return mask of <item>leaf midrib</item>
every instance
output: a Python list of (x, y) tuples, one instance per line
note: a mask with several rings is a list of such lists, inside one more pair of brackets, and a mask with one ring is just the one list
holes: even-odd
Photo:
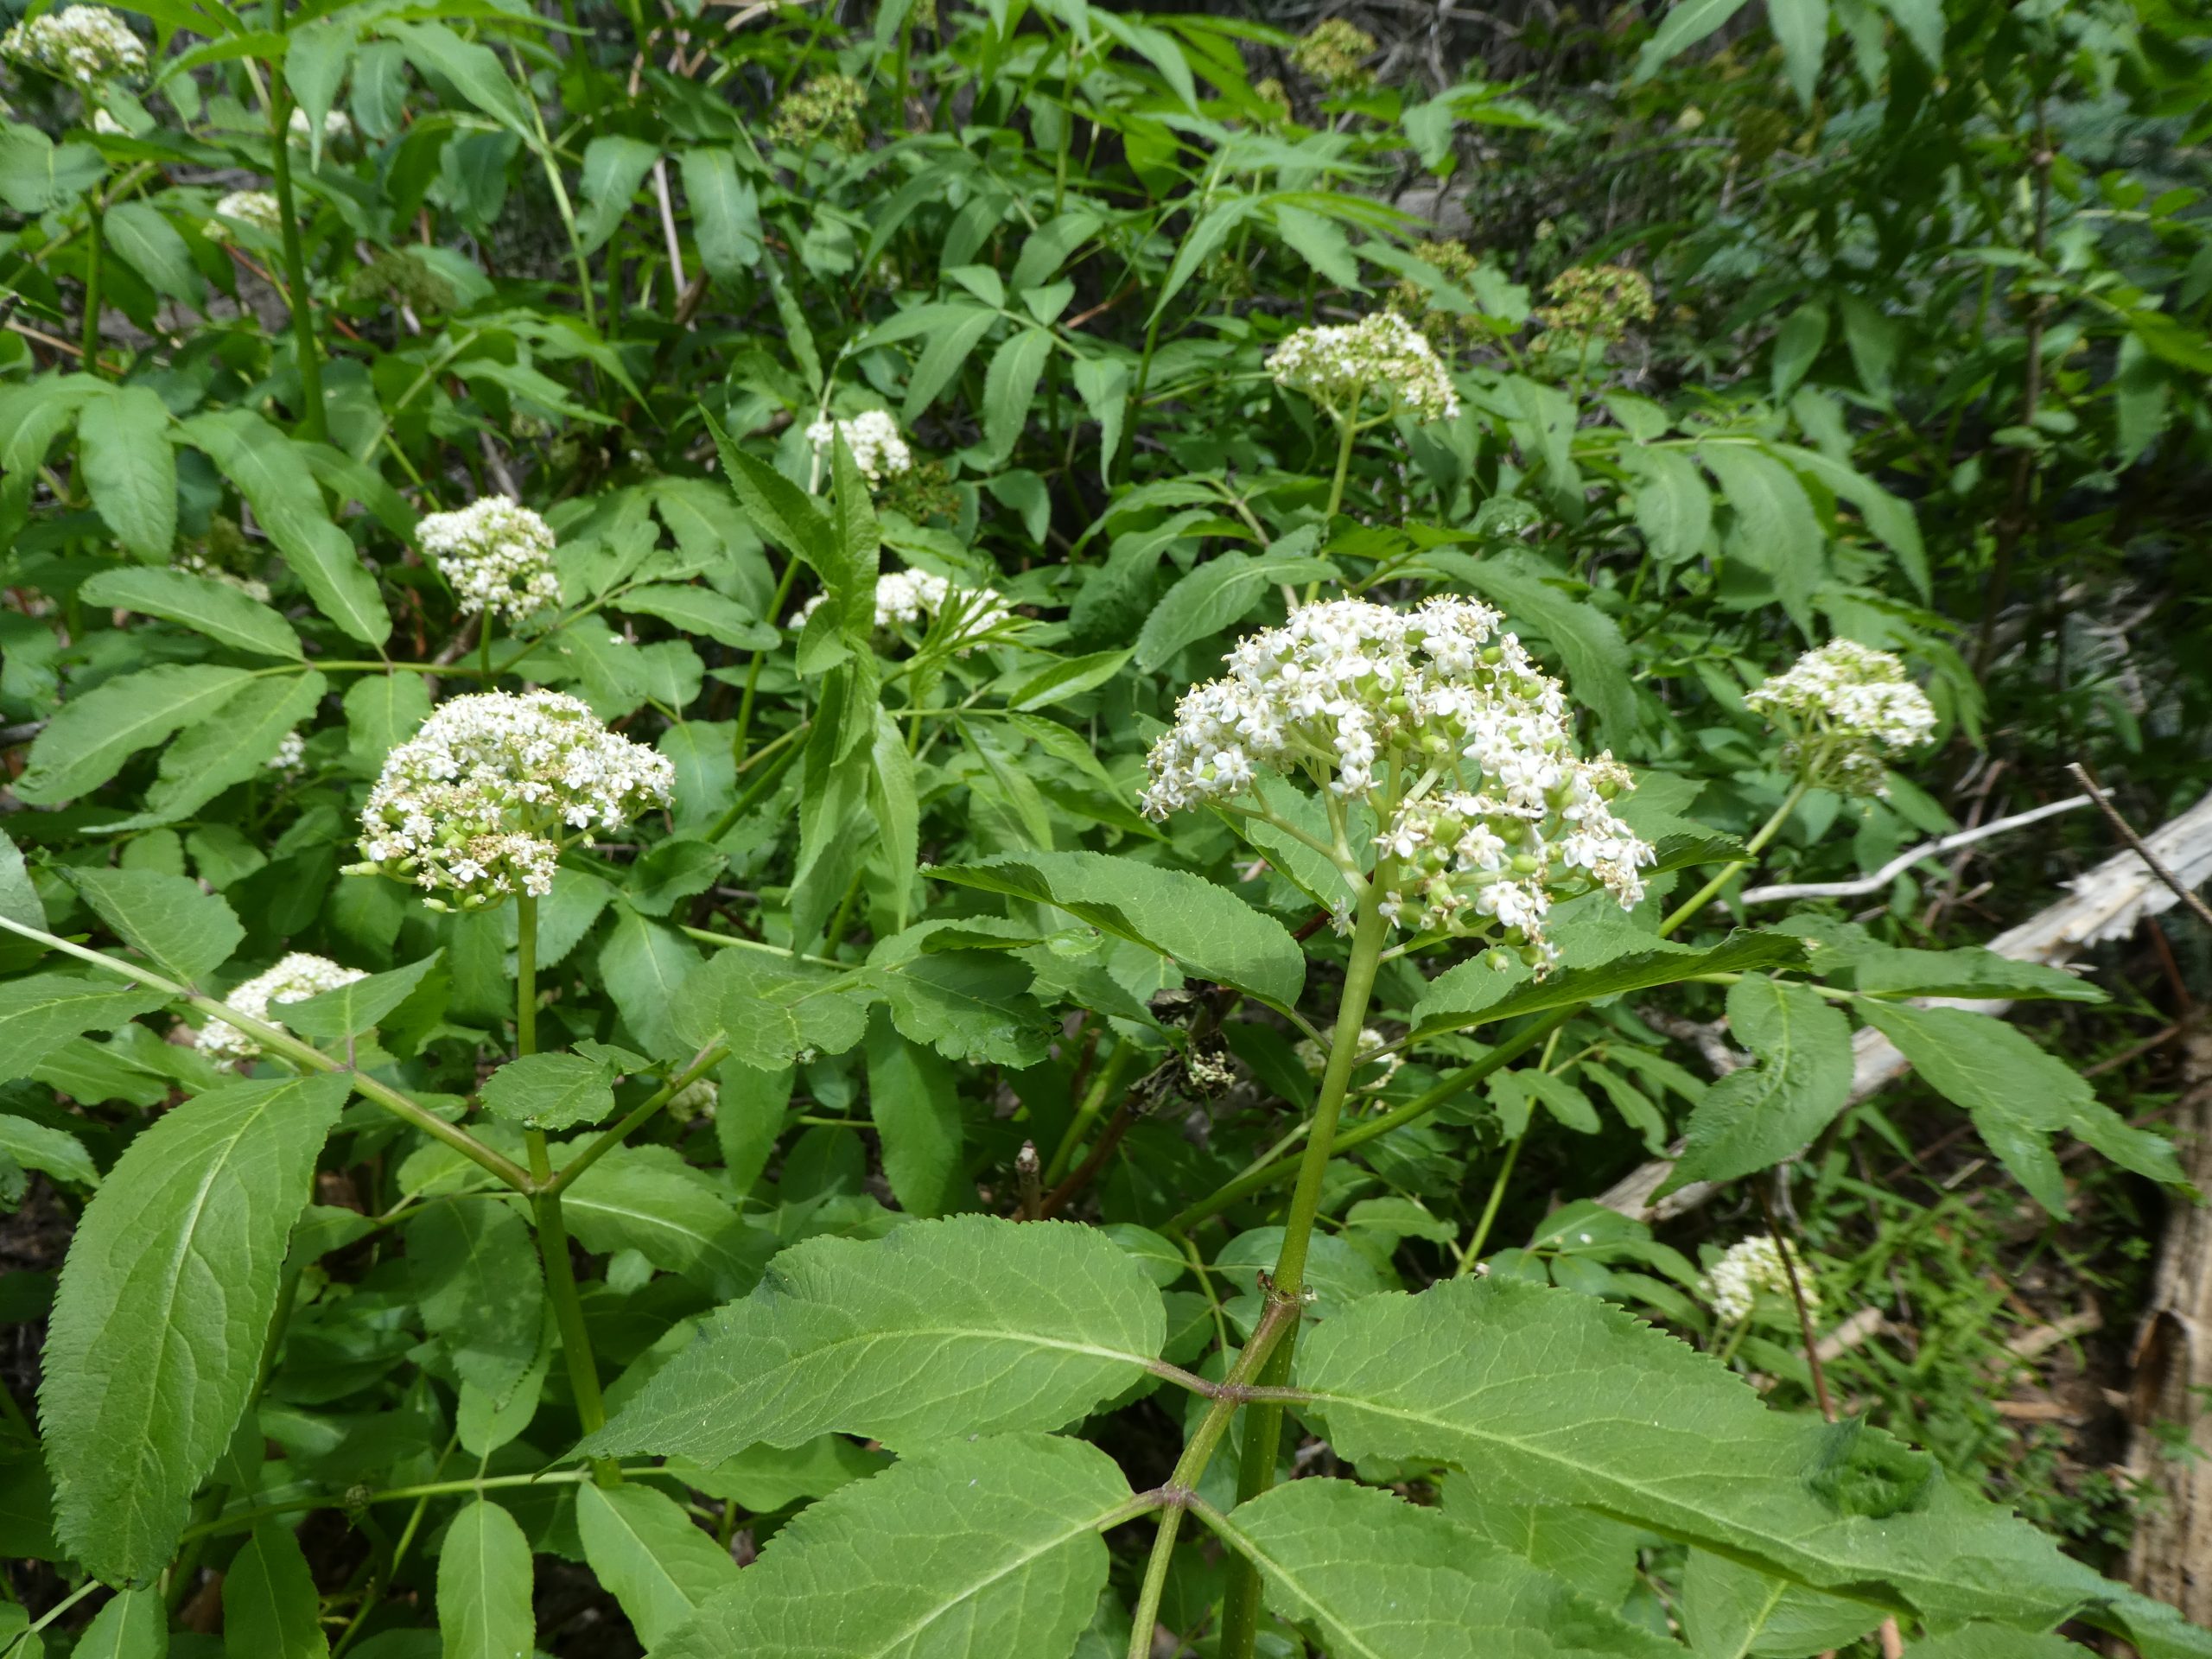
[(937, 1606), (899, 1630), (887, 1643), (869, 1649), (864, 1659), (879, 1659), (893, 1653), (939, 1619), (1007, 1577), (1086, 1533), (1095, 1532), (1100, 1524), (1126, 1506), (1118, 1501), (1083, 1521), (1069, 1525), (1064, 1531), (1028, 1551), (1003, 1563), (998, 1569), (970, 1582), (957, 1594), (941, 1601)]

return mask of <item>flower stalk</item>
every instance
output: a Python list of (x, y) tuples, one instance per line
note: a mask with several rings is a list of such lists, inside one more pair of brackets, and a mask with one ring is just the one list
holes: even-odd
[[(286, 295), (302, 389), (301, 436), (315, 442), (327, 442), (327, 428), (319, 344), (311, 308), (296, 198), (293, 182), (289, 127), (295, 104), (285, 73), (275, 75), (270, 109), (272, 183), (279, 210)], [(282, 0), (270, 0), (271, 23), (278, 34), (288, 27)]]

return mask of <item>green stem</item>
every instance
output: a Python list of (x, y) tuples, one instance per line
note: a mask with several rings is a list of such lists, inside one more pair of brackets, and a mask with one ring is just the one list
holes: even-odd
[[(346, 1495), (323, 1494), (279, 1502), (224, 1516), (188, 1528), (181, 1538), (186, 1541), (248, 1529), (261, 1520), (323, 1508), (338, 1509), (364, 1504), (416, 1500), (500, 1490), (582, 1483), (587, 1477), (583, 1471), (550, 1470), (542, 1472), (429, 1483)], [(620, 1472), (627, 1477), (658, 1477), (665, 1472), (654, 1465), (624, 1467)]]
[[(581, 1427), (587, 1435), (598, 1432), (606, 1421), (600, 1382), (574, 1274), (559, 1186), (555, 1184), (545, 1133), (535, 1128), (525, 1130), (524, 1140), (532, 1185), (531, 1201), (549, 1298), (552, 1301)], [(537, 994), (536, 989), (537, 899), (524, 893), (518, 898), (516, 1049), (518, 1059), (536, 1052)], [(594, 1474), (604, 1484), (619, 1484), (621, 1477), (611, 1459), (594, 1461)]]
[(536, 1033), (537, 1018), (536, 963), (537, 928), (537, 899), (533, 895), (524, 893), (517, 898), (518, 935), (516, 995), (516, 1054), (518, 1058), (537, 1052)]
[[(1363, 1022), (1390, 924), (1380, 908), (1389, 877), (1380, 866), (1362, 893), (1326, 1068), (1290, 1204), (1284, 1237), (1272, 1278), (1274, 1294), (1295, 1300), (1302, 1295), (1307, 1255), (1330, 1160), (1336, 1147), (1337, 1125), (1357, 1057)], [(1284, 1408), (1275, 1402), (1255, 1402), (1245, 1427), (1238, 1502), (1255, 1497), (1274, 1484)], [(1257, 1632), (1261, 1583), (1249, 1561), (1232, 1563), (1224, 1602), (1220, 1659), (1251, 1659)], [(1278, 1387), (1289, 1383), (1297, 1335), (1294, 1323), (1259, 1376), (1262, 1385)]]
[(1149, 1659), (1167, 1571), (1183, 1513), (1195, 1497), (1195, 1490), (1225, 1433), (1253, 1378), (1287, 1344), (1284, 1339), (1294, 1332), (1302, 1306), (1302, 1297), (1271, 1292), (1261, 1323), (1218, 1389), (1162, 1490), (1163, 1502), (1154, 1546), (1133, 1619), (1129, 1659)]
[(547, 1186), (547, 1193), (556, 1198), (594, 1164), (665, 1106), (673, 1096), (721, 1062), (728, 1053), (727, 1046), (718, 1042), (703, 1050), (678, 1074), (562, 1167)]
[(1735, 876), (1755, 863), (1757, 855), (1781, 830), (1809, 787), (1808, 783), (1802, 779), (1794, 785), (1775, 813), (1745, 844), (1742, 856), (1728, 863), (1698, 892), (1663, 921), (1659, 931), (1663, 938), (1699, 913)]
[(1327, 505), (1324, 516), (1324, 527), (1332, 521), (1340, 510), (1347, 486), (1349, 468), (1359, 427), (1356, 420), (1347, 416), (1340, 422), (1341, 435)]
[(1458, 1274), (1465, 1274), (1478, 1262), (1500, 1207), (1503, 1195), (1526, 1135), (1528, 1125), (1524, 1123), (1520, 1132), (1516, 1134), (1508, 1144), (1504, 1156), (1472, 1237), (1459, 1264)]
[(1047, 1191), (1065, 1177), (1077, 1151), (1109, 1099), (1118, 1094), (1119, 1086), (1136, 1053), (1135, 1045), (1125, 1040), (1117, 1044), (1081, 1103), (1043, 1173), (1041, 1179)]
[[(750, 810), (777, 787), (791, 762), (801, 751), (797, 746), (785, 750), (723, 812), (707, 833), (706, 840), (715, 843), (729, 832)], [(768, 759), (771, 753), (809, 728), (804, 721), (749, 759), (745, 764), (748, 766)]]
[[(284, 71), (278, 69), (270, 110), (273, 185), (280, 216), (286, 293), (302, 387), (301, 435), (314, 442), (326, 442), (327, 431), (320, 352), (310, 305), (302, 243), (292, 176), (289, 123), (294, 103)], [(270, 0), (271, 22), (280, 35), (287, 26), (282, 0)]]
[(0, 928), (159, 991), (249, 1034), (267, 1051), (308, 1071), (346, 1074), (355, 1092), (448, 1146), (516, 1190), (527, 1190), (531, 1183), (526, 1171), (391, 1086), (336, 1061), (278, 1027), (245, 1014), (214, 999), (202, 996), (140, 967), (0, 916)]
[(96, 190), (87, 200), (86, 275), (81, 329), (82, 361), (85, 372), (97, 378), (100, 373), (99, 350), (103, 265), (105, 241), (102, 228), (103, 208), (99, 194)]

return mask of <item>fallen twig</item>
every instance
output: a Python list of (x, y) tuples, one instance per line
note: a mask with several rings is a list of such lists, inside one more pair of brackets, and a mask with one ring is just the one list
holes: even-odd
[(1872, 874), (1844, 881), (1773, 885), (1746, 889), (1737, 900), (1738, 907), (1796, 899), (1848, 897), (1878, 891), (1912, 865), (2017, 828), (2093, 804), (2092, 797), (2082, 794), (1937, 838), (1897, 855)]

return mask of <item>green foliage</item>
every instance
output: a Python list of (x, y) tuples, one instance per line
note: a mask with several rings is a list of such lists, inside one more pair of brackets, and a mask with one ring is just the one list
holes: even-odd
[[(663, 1658), (1149, 1655), (1160, 1627), (1211, 1656), (1872, 1655), (1884, 1620), (1929, 1659), (2062, 1652), (2069, 1619), (2169, 1659), (2212, 1639), (2096, 1573), (2117, 1534), (2017, 1443), (1992, 1402), (2018, 1372), (1993, 1284), (2050, 1257), (2122, 1307), (2134, 1263), (2075, 1251), (2069, 1225), (2141, 1242), (2183, 1171), (2143, 1084), (2126, 1022), (2164, 1012), (2115, 950), (2059, 969), (1980, 948), (2107, 847), (2088, 813), (1853, 887), (1923, 841), (2054, 795), (2064, 760), (2123, 773), (2146, 820), (2201, 793), (2212, 682), (2178, 570), (2201, 522), (2212, 291), (2197, 20), (2145, 4), (1699, 0), (1404, 41), (1060, 0), (738, 9), (699, 28), (588, 0), (560, 26), (499, 6), (231, 10), (169, 0), (125, 16), (149, 69), (67, 83), (11, 54), (0, 144), (0, 1206), (68, 1228), (60, 1274), (0, 1274), (0, 1324), (48, 1322), (36, 1426), (0, 1398), (0, 1554), (22, 1556), (0, 1624), (111, 1659), (207, 1647), (194, 1574), (218, 1573), (226, 1653), (508, 1659), (579, 1640), (552, 1610)], [(1454, 770), (1521, 728), (1485, 705), (1466, 753), (1357, 669), (1329, 683), (1363, 712), (1270, 771), (1264, 715), (1194, 756), (1196, 808), (1146, 791), (1152, 746), (1240, 645), (1319, 601), (1409, 610), (1434, 597), (1485, 604), (1546, 675), (1592, 789), (1484, 771), (1510, 803), (1454, 804)], [(411, 783), (445, 885), (360, 838), (387, 757), (440, 722), (544, 691), (652, 780), (626, 814), (588, 803), (594, 772)], [(1928, 709), (1929, 745), (1883, 748), (1860, 796), (1834, 793), (1745, 695), (1827, 640), (1892, 652)], [(1270, 366), (1304, 326), (1417, 328), (1428, 348), (1350, 386)], [(1764, 1202), (1799, 1280), (1736, 1284), (1740, 1226)], [(486, 556), (445, 518), (495, 497), (542, 524)], [(1966, 1193), (1909, 1199), (1929, 1145), (1995, 1160)], [(1855, 1071), (1878, 1038), (1905, 1055), (1916, 1093), (1868, 1100)], [(1575, 836), (1614, 810), (1650, 857), (1611, 869)], [(487, 792), (503, 842), (445, 818), (444, 788)], [(1401, 814), (1455, 813), (1466, 843), (1424, 842)]]

